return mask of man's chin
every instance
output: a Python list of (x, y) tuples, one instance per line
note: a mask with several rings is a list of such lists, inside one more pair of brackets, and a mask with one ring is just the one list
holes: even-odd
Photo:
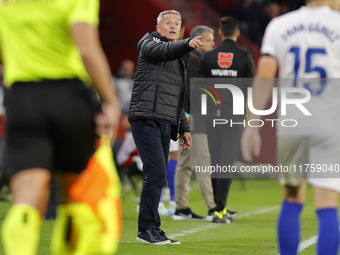
[(167, 36), (167, 39), (170, 41), (174, 41), (178, 39), (178, 35), (170, 34)]

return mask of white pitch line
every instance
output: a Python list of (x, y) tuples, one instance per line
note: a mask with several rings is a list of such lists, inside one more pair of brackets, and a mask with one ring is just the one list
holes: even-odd
[(196, 233), (196, 231), (190, 230), (186, 230), (181, 232), (184, 232), (182, 233), (191, 234)]
[[(206, 230), (212, 228), (216, 227), (220, 224), (206, 224), (208, 225), (203, 225), (202, 227), (190, 229), (191, 230), (186, 230), (179, 232), (181, 233), (173, 234), (169, 235), (168, 237), (171, 239), (181, 236), (185, 236), (191, 234), (197, 233), (197, 232)], [(261, 214), (273, 211), (279, 209), (279, 206), (273, 206), (269, 207), (261, 209), (246, 213), (240, 214), (237, 218), (239, 219), (247, 217), (250, 217), (254, 215)]]
[(194, 228), (189, 230), (184, 230), (179, 233), (175, 234), (172, 234), (168, 236), (171, 239), (178, 237), (186, 236), (187, 235), (196, 233), (202, 231), (212, 228), (213, 228), (217, 226), (217, 224), (207, 224), (203, 226), (198, 228)]
[[(314, 236), (300, 243), (298, 248), (298, 252), (300, 252), (304, 250), (310, 246), (315, 245), (313, 244), (317, 243), (318, 236), (316, 236), (318, 235)], [(340, 225), (339, 227), (339, 232), (340, 230)], [(279, 253), (278, 255), (280, 255)]]
[[(220, 225), (221, 224), (215, 224), (207, 223), (207, 224), (187, 230), (184, 230), (176, 234), (172, 234), (167, 237), (171, 239), (178, 237), (186, 236), (190, 234), (194, 234), (200, 231), (209, 230), (207, 229), (214, 228)], [(261, 214), (273, 211), (279, 209), (279, 206), (270, 206), (272, 207), (268, 207), (250, 212), (241, 214), (237, 217), (239, 219), (253, 216), (254, 215)], [(135, 243), (138, 241), (121, 241), (121, 243)]]
[(312, 237), (300, 243), (298, 248), (298, 252), (300, 252), (304, 250), (310, 246), (313, 245), (317, 242), (318, 236), (313, 236), (315, 237)]
[[(300, 243), (298, 248), (298, 252), (300, 252), (304, 250), (310, 246), (311, 246), (317, 243), (318, 238), (317, 234), (316, 236), (314, 236)], [(340, 226), (339, 229), (340, 231)]]
[[(317, 242), (318, 236), (314, 236), (300, 243), (298, 247), (298, 252), (300, 252), (313, 245)], [(280, 254), (281, 253), (277, 254), (280, 255)]]
[(277, 206), (271, 206), (273, 207), (269, 207), (261, 209), (246, 213), (241, 214), (238, 216), (236, 217), (239, 219), (252, 216), (254, 215), (261, 214), (269, 212), (276, 210), (277, 210), (281, 207)]

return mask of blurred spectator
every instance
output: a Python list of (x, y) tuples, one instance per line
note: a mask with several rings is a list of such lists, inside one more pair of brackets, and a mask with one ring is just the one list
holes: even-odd
[(261, 16), (259, 30), (259, 37), (257, 38), (258, 44), (259, 45), (263, 44), (262, 43), (262, 40), (265, 29), (270, 21), (274, 18), (279, 16), (281, 13), (281, 7), (278, 3), (274, 2), (271, 2), (263, 8), (262, 13), (265, 14)]
[(123, 113), (127, 113), (128, 111), (129, 106), (130, 102), (133, 83), (133, 78), (135, 70), (135, 64), (132, 60), (126, 59), (124, 59), (121, 63), (120, 68), (114, 76), (114, 82), (118, 96), (120, 100), (121, 108)]
[[(137, 148), (133, 139), (131, 131), (127, 131), (125, 135), (125, 138), (120, 147), (117, 154), (116, 161), (117, 166), (119, 170), (120, 171), (121, 171), (125, 170), (127, 175), (129, 178), (129, 180), (132, 175), (142, 174), (143, 168), (143, 164), (140, 158)], [(133, 187), (135, 192), (137, 192), (136, 191), (135, 187)], [(138, 195), (140, 194), (135, 194)]]
[(284, 13), (298, 9), (303, 5), (304, 5), (304, 0), (276, 0), (272, 2), (274, 2), (278, 3), (281, 7), (282, 9), (283, 7), (283, 12), (281, 13)]
[[(261, 28), (261, 21), (265, 17), (262, 11), (263, 5), (254, 0), (240, 0), (235, 6), (233, 10), (232, 14), (239, 22), (239, 26), (240, 32), (246, 36), (250, 40), (256, 44), (260, 46), (260, 38), (262, 37)], [(230, 15), (230, 12), (226, 12), (222, 15)]]
[(269, 21), (278, 16), (281, 14), (281, 8), (279, 4), (274, 2), (273, 2), (271, 3), (270, 3), (266, 6), (265, 6), (263, 11), (265, 15), (268, 19)]
[(120, 68), (116, 74), (114, 75), (118, 78), (128, 78), (133, 79), (134, 74), (135, 70), (135, 65), (133, 61), (128, 59), (124, 59), (121, 63)]
[(231, 10), (238, 1), (239, 0), (205, 0), (206, 4), (208, 5), (219, 13), (221, 14), (230, 9)]
[(204, 0), (205, 3), (215, 10), (220, 14), (224, 16), (233, 16), (240, 21), (240, 29), (241, 33), (258, 46), (260, 46), (262, 41), (262, 37), (266, 26), (269, 22), (273, 18), (285, 13), (298, 9), (304, 4), (304, 0)]
[[(142, 180), (143, 172), (143, 164), (141, 160), (130, 130), (130, 124), (125, 133), (123, 141), (116, 139), (115, 148), (113, 148), (115, 160), (118, 172), (121, 179), (121, 182), (130, 185), (134, 194), (134, 201), (140, 201), (140, 189), (138, 184), (138, 180)], [(125, 115), (121, 122), (125, 123), (125, 118), (127, 122), (127, 116)], [(140, 211), (139, 210), (139, 202), (136, 208), (136, 212)]]
[[(176, 211), (173, 217), (174, 220), (195, 219), (204, 219), (201, 217), (192, 212), (188, 206), (191, 171), (191, 165), (195, 165), (210, 166), (210, 156), (207, 142), (207, 138), (204, 131), (205, 129), (205, 123), (201, 123), (197, 122), (192, 130), (192, 139), (194, 144), (196, 144), (197, 151), (190, 152), (181, 148), (179, 150), (179, 161), (175, 177)], [(196, 75), (199, 62), (204, 53), (214, 48), (215, 47), (214, 38), (214, 31), (212, 28), (205, 26), (196, 26), (191, 32), (191, 37), (202, 36), (202, 41), (205, 45), (205, 46), (190, 52), (190, 60), (187, 69), (187, 82), (185, 91), (184, 106), (184, 110), (188, 113), (190, 113), (190, 78), (194, 78)], [(209, 173), (196, 173), (196, 175), (200, 190), (205, 203), (209, 211), (216, 207), (214, 200), (211, 181)], [(189, 158), (191, 154), (193, 158)], [(189, 117), (191, 122), (192, 117)]]
[(181, 25), (180, 32), (179, 36), (177, 40), (182, 40), (184, 38), (185, 32), (185, 21), (182, 17), (181, 22), (182, 20)]

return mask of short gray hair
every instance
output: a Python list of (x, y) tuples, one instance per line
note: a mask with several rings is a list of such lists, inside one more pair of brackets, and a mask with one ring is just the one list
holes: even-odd
[(160, 24), (162, 20), (164, 15), (169, 14), (175, 14), (179, 16), (180, 20), (182, 19), (180, 13), (178, 11), (174, 10), (167, 10), (162, 12), (158, 15), (157, 20), (157, 25), (159, 25)]
[(213, 34), (214, 34), (214, 30), (211, 28), (207, 26), (203, 26), (204, 25), (200, 26), (197, 26), (192, 29), (190, 36), (193, 37), (202, 36), (204, 32), (209, 32)]

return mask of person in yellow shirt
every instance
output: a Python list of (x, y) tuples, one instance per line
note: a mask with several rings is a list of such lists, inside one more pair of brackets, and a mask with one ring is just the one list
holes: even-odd
[[(2, 235), (5, 252), (10, 255), (30, 255), (36, 254), (39, 238), (41, 219), (45, 212), (49, 194), (49, 182), (53, 171), (58, 170), (63, 190), (62, 197), (63, 206), (58, 210), (58, 215), (68, 213), (68, 222), (59, 223), (70, 227), (68, 235), (64, 237), (69, 247), (68, 254), (81, 254), (77, 250), (85, 241), (80, 241), (90, 224), (81, 224), (74, 227), (73, 221), (88, 222), (92, 215), (82, 203), (77, 203), (69, 194), (69, 189), (78, 179), (94, 151), (95, 140), (98, 134), (108, 134), (117, 128), (119, 117), (119, 105), (111, 85), (111, 73), (98, 37), (98, 22), (99, 0), (61, 0), (57, 1), (47, 0), (0, 0), (0, 53), (4, 66), (4, 82), (10, 88), (6, 101), (6, 115), (5, 160), (7, 167), (6, 175), (10, 180), (10, 187), (13, 197), (13, 206), (9, 209), (2, 228)], [(92, 83), (99, 96), (103, 105), (97, 105), (89, 88)], [(54, 254), (63, 253), (55, 249)]]

